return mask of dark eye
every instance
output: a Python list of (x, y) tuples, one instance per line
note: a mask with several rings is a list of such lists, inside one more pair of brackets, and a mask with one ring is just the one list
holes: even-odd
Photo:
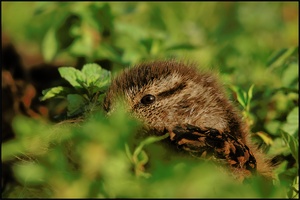
[(145, 105), (147, 105), (152, 104), (155, 100), (155, 96), (151, 95), (152, 94), (148, 94), (146, 95), (141, 99), (141, 103)]

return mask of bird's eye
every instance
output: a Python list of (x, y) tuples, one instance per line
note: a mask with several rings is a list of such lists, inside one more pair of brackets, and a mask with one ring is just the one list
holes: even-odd
[(147, 105), (152, 104), (155, 100), (155, 96), (151, 95), (152, 94), (148, 94), (146, 95), (141, 99), (141, 103), (145, 105)]

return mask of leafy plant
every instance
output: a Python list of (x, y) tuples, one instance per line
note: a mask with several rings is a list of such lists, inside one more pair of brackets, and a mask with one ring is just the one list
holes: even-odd
[(101, 101), (106, 90), (110, 83), (111, 79), (110, 72), (102, 68), (96, 64), (85, 64), (80, 72), (79, 70), (72, 67), (61, 67), (58, 69), (61, 77), (68, 81), (73, 87), (64, 87), (60, 86), (51, 88), (43, 91), (44, 96), (40, 99), (43, 101), (52, 98), (66, 98), (68, 102), (67, 113), (67, 117), (73, 117), (88, 112), (92, 112), (98, 106)]
[[(152, 137), (146, 139), (137, 146), (133, 154), (127, 153), (124, 146), (128, 145), (127, 149), (133, 148), (132, 144), (127, 142), (134, 138), (133, 132), (137, 131), (138, 123), (130, 117), (120, 107), (108, 118), (101, 113), (93, 114), (84, 121), (79, 123), (60, 123), (56, 125), (45, 123), (25, 117), (17, 117), (14, 121), (14, 128), (17, 134), (17, 138), (3, 145), (2, 161), (8, 161), (14, 159), (18, 161), (13, 164), (13, 172), (20, 186), (13, 186), (13, 190), (7, 191), (2, 195), (12, 198), (29, 196), (40, 197), (47, 197), (66, 198), (77, 197), (88, 198), (92, 197), (111, 198), (138, 197), (254, 197), (284, 197), (283, 188), (275, 187), (259, 189), (264, 182), (255, 178), (252, 183), (244, 185), (238, 184), (215, 166), (208, 163), (203, 163), (190, 159), (178, 159), (178, 155), (171, 159), (172, 154), (168, 154), (168, 162), (161, 156), (162, 152), (154, 143), (162, 139), (167, 135), (156, 138)], [(148, 166), (147, 157), (155, 157), (150, 162), (151, 168), (146, 167), (142, 170), (141, 166)], [(143, 149), (146, 144), (149, 148), (147, 154)], [(28, 124), (27, 129), (24, 128), (24, 124)], [(219, 180), (219, 184), (213, 184)], [(137, 170), (133, 173), (132, 168)], [(136, 162), (131, 161), (136, 158)]]

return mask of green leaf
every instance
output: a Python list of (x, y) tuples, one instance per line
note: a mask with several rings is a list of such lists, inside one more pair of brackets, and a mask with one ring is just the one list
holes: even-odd
[(73, 116), (78, 114), (84, 111), (85, 106), (86, 102), (86, 100), (81, 95), (75, 94), (69, 94), (68, 96), (67, 94), (68, 105), (67, 109), (68, 109), (67, 115), (69, 116)]
[(56, 36), (55, 30), (56, 29), (53, 28), (49, 29), (44, 38), (42, 45), (42, 53), (46, 62), (49, 62), (53, 60), (56, 55), (58, 51), (58, 44)]
[(142, 39), (140, 42), (146, 49), (149, 54), (150, 54), (151, 48), (153, 44), (154, 40), (153, 38), (149, 38), (145, 39)]
[(267, 60), (267, 66), (274, 66), (274, 67), (278, 66), (282, 66), (283, 64), (287, 59), (288, 58), (292, 55), (297, 51), (298, 51), (298, 47), (291, 47), (293, 48), (288, 48), (282, 49), (275, 53), (269, 60), (268, 62)]
[(13, 119), (12, 123), (12, 127), (16, 136), (21, 138), (25, 136), (33, 136), (40, 130), (42, 130), (42, 125), (38, 120), (25, 117), (26, 116), (17, 116)]
[[(96, 28), (91, 26), (91, 24), (85, 20), (82, 20), (79, 27), (78, 34), (78, 38), (77, 36), (72, 42), (68, 48), (68, 50), (72, 55), (76, 57), (80, 57), (82, 56), (86, 58), (93, 59), (95, 58), (93, 58), (95, 51), (100, 47), (97, 45), (95, 45), (95, 40), (97, 40), (97, 37), (98, 33)], [(72, 30), (72, 35), (74, 35), (74, 28), (70, 30)], [(75, 31), (76, 29), (78, 27), (75, 27)]]
[(252, 84), (249, 89), (248, 92), (247, 105), (249, 105), (253, 95), (253, 92), (254, 84)]
[(103, 102), (106, 95), (105, 93), (101, 93), (103, 94), (99, 94), (97, 98), (97, 102)]
[(288, 115), (287, 118), (287, 122), (282, 126), (282, 130), (283, 130), (291, 135), (294, 135), (297, 131), (299, 128), (299, 107), (295, 107)]
[(287, 50), (286, 47), (285, 49), (281, 49), (274, 53), (275, 54), (271, 56), (271, 57), (267, 62), (267, 66), (270, 66), (271, 65), (279, 59)]
[(58, 86), (59, 87), (55, 87), (47, 89), (42, 91), (42, 93), (44, 96), (40, 98), (41, 101), (45, 101), (46, 100), (54, 97), (59, 98), (64, 98), (70, 93), (75, 91), (71, 89), (66, 87)]
[(299, 75), (299, 68), (298, 64), (294, 63), (292, 64), (290, 64), (284, 71), (282, 77), (282, 81), (283, 87), (288, 87), (286, 88), (292, 87), (294, 82), (296, 86), (296, 80), (298, 79)]
[(91, 88), (93, 93), (100, 91), (103, 92), (108, 88), (111, 82), (110, 73), (111, 72), (104, 72), (106, 73), (102, 73), (101, 76), (95, 84), (94, 87), (96, 88)]
[(102, 69), (98, 64), (92, 63), (88, 63), (83, 66), (82, 70), (81, 70), (84, 75), (88, 78), (87, 81), (87, 86), (93, 85), (91, 84), (95, 82), (99, 79), (99, 75), (101, 74)]
[(15, 158), (15, 156), (19, 156), (22, 155), (25, 150), (25, 148), (19, 140), (9, 140), (11, 141), (4, 142), (2, 145), (2, 151), (1, 156), (2, 162), (4, 162)]
[(124, 62), (121, 57), (122, 55), (118, 52), (114, 46), (104, 43), (96, 49), (98, 50), (95, 50), (95, 55), (97, 58), (101, 58), (108, 59), (117, 63), (119, 63), (123, 64)]
[(73, 87), (78, 88), (83, 88), (86, 81), (86, 76), (80, 71), (72, 67), (60, 67), (58, 70), (62, 78), (66, 79)]
[(33, 163), (24, 163), (26, 164), (22, 164), (14, 165), (13, 170), (15, 173), (17, 179), (26, 184), (39, 184), (44, 182), (47, 174), (47, 171), (40, 165)]
[[(86, 47), (85, 42), (84, 44), (84, 39), (87, 38), (82, 36), (74, 40), (68, 49), (68, 50), (72, 56), (77, 57), (84, 56), (88, 57), (89, 53), (90, 53), (89, 51), (89, 47)], [(81, 32), (78, 30), (82, 30), (80, 29), (76, 29), (76, 27), (72, 29), (72, 32), (78, 32), (76, 31)]]
[[(10, 143), (5, 143), (5, 147), (3, 144), (3, 151), (6, 159), (10, 159), (10, 156), (22, 154), (29, 153), (27, 154), (35, 155), (42, 154), (46, 152), (49, 144), (48, 142), (49, 136), (46, 132), (49, 130), (49, 126), (45, 124), (40, 122), (40, 120), (27, 117), (19, 115), (13, 119), (12, 123), (12, 127), (15, 134), (15, 139), (8, 142)], [(6, 152), (10, 150), (12, 152)], [(13, 150), (14, 146), (16, 149)]]
[(264, 142), (265, 143), (268, 145), (273, 145), (273, 140), (272, 139), (268, 134), (261, 131), (260, 131), (256, 133)]
[(247, 96), (246, 92), (241, 90), (238, 94), (238, 97), (237, 97), (240, 104), (244, 106), (242, 107), (246, 107), (247, 105)]
[[(299, 198), (299, 175), (297, 175), (294, 179), (292, 185), (292, 189), (291, 194), (289, 198)], [(298, 173), (298, 170), (297, 171)]]
[(98, 91), (93, 91), (93, 92), (97, 92), (104, 87), (109, 85), (111, 80), (110, 73), (109, 71), (102, 68), (98, 64), (92, 63), (90, 64), (85, 64), (82, 69), (82, 73), (87, 77), (86, 83), (88, 87), (96, 87), (96, 90)]
[(298, 140), (297, 140), (292, 136), (286, 132), (285, 131), (281, 131), (282, 136), (284, 139), (284, 140), (289, 147), (291, 152), (297, 163), (298, 166), (299, 157), (298, 159), (299, 144)]
[[(281, 137), (276, 137), (277, 138), (273, 139), (273, 143), (270, 147), (268, 151), (268, 154), (271, 155), (277, 155), (281, 154), (286, 155), (290, 153), (290, 149), (289, 148), (285, 143), (284, 139)], [(280, 136), (281, 136), (281, 130), (279, 131)]]
[(293, 123), (297, 123), (298, 122), (298, 118), (299, 108), (297, 107), (295, 107), (289, 114), (287, 118), (287, 121)]
[(279, 134), (278, 131), (281, 125), (281, 122), (277, 120), (273, 120), (265, 123), (265, 128), (269, 134), (275, 135), (274, 136)]
[(161, 40), (153, 40), (150, 51), (150, 55), (157, 55), (160, 51), (161, 53), (161, 48), (162, 50), (161, 46), (161, 42), (162, 44)]
[(240, 88), (236, 86), (232, 85), (229, 87), (236, 93), (238, 102), (244, 107), (242, 108), (246, 108), (247, 104), (247, 94)]
[(133, 162), (132, 158), (132, 154), (129, 147), (127, 143), (125, 145), (125, 152), (130, 161)]
[(252, 98), (253, 94), (253, 92), (254, 84), (252, 84), (249, 89), (247, 95), (247, 99), (246, 97), (247, 101), (247, 112), (250, 112), (250, 102)]

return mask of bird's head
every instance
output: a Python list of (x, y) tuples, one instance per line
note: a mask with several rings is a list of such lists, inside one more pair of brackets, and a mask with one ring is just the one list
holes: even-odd
[(199, 71), (195, 64), (186, 64), (182, 62), (170, 61), (155, 61), (137, 65), (124, 71), (114, 78), (110, 87), (104, 100), (104, 109), (108, 112), (112, 112), (116, 107), (116, 103), (120, 97), (126, 105), (129, 112), (141, 120), (145, 125), (146, 133), (152, 133), (159, 134), (170, 133), (170, 140), (166, 140), (189, 152), (196, 153), (197, 156), (212, 156), (222, 162), (226, 160), (236, 176), (242, 180), (256, 170), (267, 178), (272, 178), (272, 168), (266, 158), (250, 141), (247, 128), (242, 121), (240, 116), (228, 98), (220, 82), (212, 73), (201, 70)]
[(228, 120), (226, 116), (228, 112), (228, 103), (220, 86), (212, 74), (198, 71), (194, 64), (186, 64), (182, 62), (168, 61), (153, 61), (155, 62), (143, 63), (125, 70), (114, 79), (107, 93), (104, 103), (104, 108), (107, 112), (113, 110), (116, 100), (120, 97), (124, 100), (129, 111), (135, 116), (143, 121), (145, 125), (160, 132), (166, 130), (170, 130), (179, 124), (191, 124), (203, 127), (211, 127), (223, 131), (228, 128)]

